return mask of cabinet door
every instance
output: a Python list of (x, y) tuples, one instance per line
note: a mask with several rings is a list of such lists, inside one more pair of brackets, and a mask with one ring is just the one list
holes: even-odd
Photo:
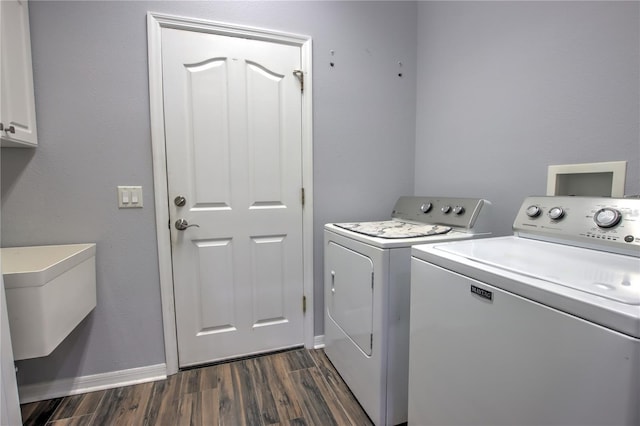
[(0, 60), (2, 71), (1, 91), (2, 97), (0, 110), (2, 114), (0, 120), (3, 126), (0, 136), (3, 147), (32, 147), (37, 146), (37, 138), (31, 52), (29, 23), (28, 4), (26, 0), (2, 0), (0, 4), (2, 10), (0, 28), (2, 35)]

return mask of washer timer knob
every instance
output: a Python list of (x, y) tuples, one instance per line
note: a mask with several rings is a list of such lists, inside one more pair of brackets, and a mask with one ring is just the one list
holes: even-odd
[(432, 204), (431, 202), (427, 202), (423, 204), (422, 204), (420, 208), (423, 213), (428, 213), (432, 208)]
[(564, 211), (561, 207), (554, 207), (550, 209), (548, 214), (551, 219), (554, 220), (559, 220), (564, 217), (565, 212)]
[(526, 210), (526, 215), (532, 218), (538, 217), (541, 213), (541, 209), (538, 206), (534, 205), (530, 205)]
[(602, 208), (595, 213), (594, 218), (595, 223), (601, 228), (609, 228), (613, 227), (619, 223), (621, 219), (621, 213), (617, 209), (609, 208)]
[(447, 214), (451, 212), (451, 207), (450, 205), (446, 205), (441, 208), (442, 213)]
[(457, 215), (461, 215), (463, 214), (465, 210), (464, 207), (461, 206), (457, 206), (453, 208), (453, 212)]

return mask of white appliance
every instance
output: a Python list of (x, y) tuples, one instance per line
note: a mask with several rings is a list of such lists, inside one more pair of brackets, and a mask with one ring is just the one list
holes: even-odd
[(487, 219), (490, 202), (480, 199), (431, 197), (401, 197), (394, 207), (391, 220), (376, 222), (329, 224), (325, 225), (324, 253), (325, 261), (325, 351), (328, 357), (374, 423), (378, 425), (392, 425), (407, 421), (409, 306), (411, 245), (429, 242), (458, 240), (487, 235)]
[(412, 249), (409, 405), (408, 424), (417, 425), (640, 425), (640, 199), (570, 197), (531, 197), (526, 199), (515, 219), (513, 236), (489, 238), (484, 240), (417, 246)]

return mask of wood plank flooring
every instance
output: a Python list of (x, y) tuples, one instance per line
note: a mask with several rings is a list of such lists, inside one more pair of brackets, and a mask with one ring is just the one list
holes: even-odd
[(335, 370), (322, 350), (297, 349), (268, 355), (182, 371), (165, 380), (26, 404), (21, 406), (24, 425), (78, 426), (93, 425), (237, 425), (372, 425), (370, 420)]

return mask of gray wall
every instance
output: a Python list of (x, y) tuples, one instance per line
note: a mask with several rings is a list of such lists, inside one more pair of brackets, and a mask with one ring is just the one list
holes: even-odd
[[(314, 126), (315, 332), (322, 335), (322, 226), (324, 222), (388, 217), (396, 197), (413, 191), (413, 160), (415, 136), (415, 89), (417, 6), (414, 2), (86, 2), (30, 2), (32, 45), (40, 147), (35, 150), (2, 149), (2, 246), (9, 246), (88, 242), (97, 242), (98, 307), (48, 358), (19, 362), (18, 383), (27, 384), (164, 363), (164, 354), (155, 227), (148, 93), (146, 22), (147, 10), (311, 35), (314, 49)], [(145, 207), (140, 210), (117, 210), (116, 185), (143, 185)], [(398, 77), (398, 62), (402, 62), (403, 78)]]
[[(83, 242), (98, 242), (98, 307), (49, 358), (19, 362), (19, 382), (25, 384), (164, 363), (149, 130), (145, 13), (149, 10), (312, 35), (314, 43), (315, 331), (322, 335), (322, 224), (326, 222), (387, 218), (397, 195), (411, 193), (485, 197), (494, 202), (494, 231), (508, 235), (513, 217), (524, 195), (545, 193), (547, 165), (599, 161), (628, 160), (627, 193), (640, 193), (639, 162), (639, 11), (638, 2), (95, 2), (31, 2), (32, 43), (40, 146), (35, 150), (2, 149), (2, 246)], [(117, 210), (116, 185), (144, 185), (144, 210)]]
[(587, 2), (419, 2), (416, 156), (415, 161), (415, 190), (416, 194), (439, 192), (449, 195), (486, 197), (494, 203), (493, 229), (500, 234), (510, 234), (515, 213), (526, 195), (545, 195), (547, 165), (627, 160), (626, 194), (640, 194), (640, 89), (640, 2)]

